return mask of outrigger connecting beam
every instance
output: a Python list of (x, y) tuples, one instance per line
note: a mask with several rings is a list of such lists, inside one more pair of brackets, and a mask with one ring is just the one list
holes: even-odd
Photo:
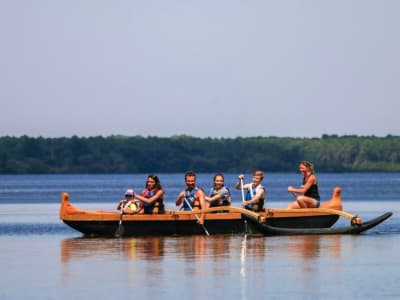
[(238, 212), (243, 214), (254, 218), (264, 223), (267, 217), (274, 217), (274, 215), (288, 215), (286, 216), (295, 215), (302, 215), (300, 216), (309, 215), (328, 214), (341, 216), (351, 220), (352, 224), (360, 225), (362, 222), (360, 218), (356, 215), (351, 214), (346, 212), (334, 209), (324, 208), (314, 208), (292, 209), (266, 209), (265, 212), (267, 216), (259, 213), (248, 210), (243, 208), (232, 206), (223, 206), (219, 207), (207, 208), (206, 209), (190, 211), (185, 213), (192, 214), (220, 212), (227, 212), (225, 211), (234, 212)]

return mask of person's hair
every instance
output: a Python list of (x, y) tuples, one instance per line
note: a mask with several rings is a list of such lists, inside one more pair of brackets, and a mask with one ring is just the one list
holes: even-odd
[(264, 172), (260, 170), (255, 170), (257, 171), (254, 171), (252, 175), (255, 176), (260, 176), (262, 180), (264, 177)]
[(215, 188), (215, 183), (216, 177), (221, 176), (224, 181), (224, 176), (221, 172), (217, 172), (217, 174), (216, 172), (213, 178), (213, 185)]
[(192, 176), (196, 177), (196, 176), (195, 172), (191, 171), (187, 171), (185, 174), (185, 181), (187, 177)]
[(309, 173), (314, 174), (314, 167), (313, 163), (303, 160), (305, 161), (298, 162), (300, 163), (297, 165), (301, 166), (299, 165), (303, 165), (311, 172)]
[[(155, 174), (151, 174), (147, 176), (147, 179), (151, 178), (152, 179), (155, 181), (155, 190), (162, 190), (161, 182), (160, 181), (158, 177), (159, 176), (153, 175)], [(146, 179), (146, 183), (145, 187), (147, 188), (147, 181)]]

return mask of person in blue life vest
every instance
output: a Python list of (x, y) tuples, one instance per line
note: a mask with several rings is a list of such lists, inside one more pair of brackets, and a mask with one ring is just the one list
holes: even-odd
[[(265, 188), (261, 184), (264, 177), (264, 172), (259, 170), (253, 172), (252, 177), (252, 182), (250, 183), (244, 184), (244, 175), (242, 174), (238, 176), (238, 181), (236, 185), (236, 189), (241, 189), (243, 188), (246, 193), (245, 198), (242, 204), (246, 209), (254, 211), (259, 212), (264, 210), (264, 206), (266, 199), (266, 192)], [(241, 186), (243, 182), (243, 187)]]
[(135, 198), (135, 194), (133, 190), (134, 189), (127, 189), (125, 193), (125, 199), (121, 200), (118, 205), (117, 208), (117, 210), (119, 210), (121, 214), (133, 214), (138, 212), (138, 207), (137, 202), (139, 201), (135, 201), (134, 196)]
[(308, 161), (302, 161), (298, 164), (299, 172), (303, 175), (302, 186), (299, 188), (295, 188), (291, 186), (288, 187), (288, 192), (292, 193), (296, 197), (296, 201), (289, 203), (287, 207), (288, 209), (309, 208), (318, 208), (320, 205), (320, 197), (318, 187), (318, 182), (317, 178), (314, 173), (314, 167), (312, 163)]
[(140, 200), (139, 212), (143, 211), (144, 214), (151, 214), (155, 213), (161, 214), (165, 213), (164, 196), (164, 190), (162, 186), (158, 176), (151, 174), (147, 177), (144, 190), (142, 191), (140, 195), (136, 194), (134, 198)]
[(210, 195), (205, 197), (206, 202), (208, 202), (209, 206), (209, 207), (228, 206), (231, 204), (231, 195), (229, 190), (224, 184), (224, 175), (221, 173), (217, 173), (214, 175), (213, 182), (213, 189), (212, 187), (209, 194)]
[[(206, 207), (205, 195), (203, 190), (196, 185), (196, 174), (192, 171), (187, 171), (185, 174), (185, 180), (186, 186), (185, 190), (180, 192), (176, 201), (176, 207), (183, 204), (182, 208), (186, 211), (190, 211), (198, 209), (205, 209)], [(200, 214), (198, 221), (199, 224), (204, 224), (204, 214)]]

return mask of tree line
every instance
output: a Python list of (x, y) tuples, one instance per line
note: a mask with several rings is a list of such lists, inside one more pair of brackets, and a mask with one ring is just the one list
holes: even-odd
[(219, 138), (200, 138), (182, 135), (169, 137), (115, 136), (105, 137), (100, 136), (90, 137), (80, 137), (76, 136), (57, 138), (31, 137), (27, 136), (15, 137), (5, 136), (0, 138), (0, 174), (63, 174), (86, 173), (161, 173), (184, 172), (189, 169), (198, 172), (249, 172), (259, 169), (269, 172), (292, 172), (300, 160), (308, 160), (313, 162), (318, 172), (400, 172), (400, 137), (389, 135), (385, 137), (367, 136), (348, 136), (324, 135), (319, 138), (257, 137)]

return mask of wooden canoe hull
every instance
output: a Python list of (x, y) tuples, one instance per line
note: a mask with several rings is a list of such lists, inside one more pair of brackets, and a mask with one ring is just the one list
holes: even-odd
[[(123, 227), (123, 236), (145, 236), (168, 235), (194, 235), (205, 234), (205, 229), (211, 234), (263, 234), (263, 230), (254, 222), (250, 222), (246, 216), (250, 215), (253, 219), (266, 224), (277, 227), (290, 228), (329, 228), (338, 220), (339, 215), (332, 213), (329, 208), (288, 210), (289, 209), (268, 209), (264, 212), (260, 213), (256, 213), (235, 207), (223, 208), (225, 211), (217, 211), (222, 208), (211, 208), (205, 210), (205, 219), (204, 228), (198, 224), (194, 212), (174, 211), (168, 211), (164, 214), (147, 215), (143, 214), (123, 215), (121, 225), (119, 212), (101, 211), (91, 211), (79, 209), (75, 207), (70, 203), (68, 193), (62, 193), (61, 200), (60, 218), (64, 223), (87, 236), (115, 236), (119, 226)], [(339, 190), (339, 199), (333, 197), (330, 202), (335, 204), (328, 207), (341, 207), (340, 196)]]
[[(169, 220), (165, 219), (150, 219), (144, 220), (133, 219), (122, 221), (123, 231), (123, 236), (147, 236), (170, 235), (200, 235), (205, 234), (204, 228), (198, 224), (196, 219), (187, 220), (173, 219)], [(210, 216), (206, 215), (204, 226), (210, 234), (263, 234), (263, 231), (253, 222), (249, 222), (247, 218), (241, 215), (237, 216), (237, 213), (223, 213), (224, 218), (215, 218), (215, 216)], [(119, 226), (119, 221), (81, 220), (63, 220), (64, 223), (87, 236), (114, 236)], [(278, 227), (293, 228), (312, 228), (311, 224), (318, 228), (332, 226), (340, 216), (334, 215), (327, 215), (325, 216), (315, 216), (295, 218), (288, 218), (276, 219), (271, 222), (268, 220), (267, 224), (273, 224)]]
[[(70, 203), (68, 193), (62, 193), (61, 198), (60, 219), (69, 226), (87, 236), (149, 236), (172, 235), (194, 235), (215, 234), (251, 234), (274, 235), (301, 235), (324, 234), (357, 234), (376, 226), (391, 216), (391, 212), (386, 213), (370, 221), (363, 223), (359, 217), (342, 211), (342, 207), (340, 195), (340, 188), (335, 188), (331, 199), (322, 204), (320, 208), (304, 209), (278, 209), (268, 208), (263, 212), (257, 213), (233, 206), (226, 207), (208, 208), (201, 211), (168, 211), (164, 214), (133, 214), (120, 216), (118, 212), (104, 211), (89, 211), (76, 208)], [(350, 220), (350, 227), (331, 228), (341, 216)], [(204, 214), (204, 226), (197, 224), (197, 216), (200, 213)]]
[[(185, 220), (181, 221), (167, 220), (143, 221), (138, 220), (122, 221), (123, 231), (123, 236), (137, 236), (182, 235), (204, 235), (205, 233), (202, 227), (194, 220)], [(114, 236), (118, 228), (118, 221), (68, 221), (64, 220), (64, 223), (88, 236)], [(236, 219), (230, 220), (218, 220), (206, 221), (205, 226), (210, 234), (233, 234), (245, 232), (244, 223), (246, 222)]]

